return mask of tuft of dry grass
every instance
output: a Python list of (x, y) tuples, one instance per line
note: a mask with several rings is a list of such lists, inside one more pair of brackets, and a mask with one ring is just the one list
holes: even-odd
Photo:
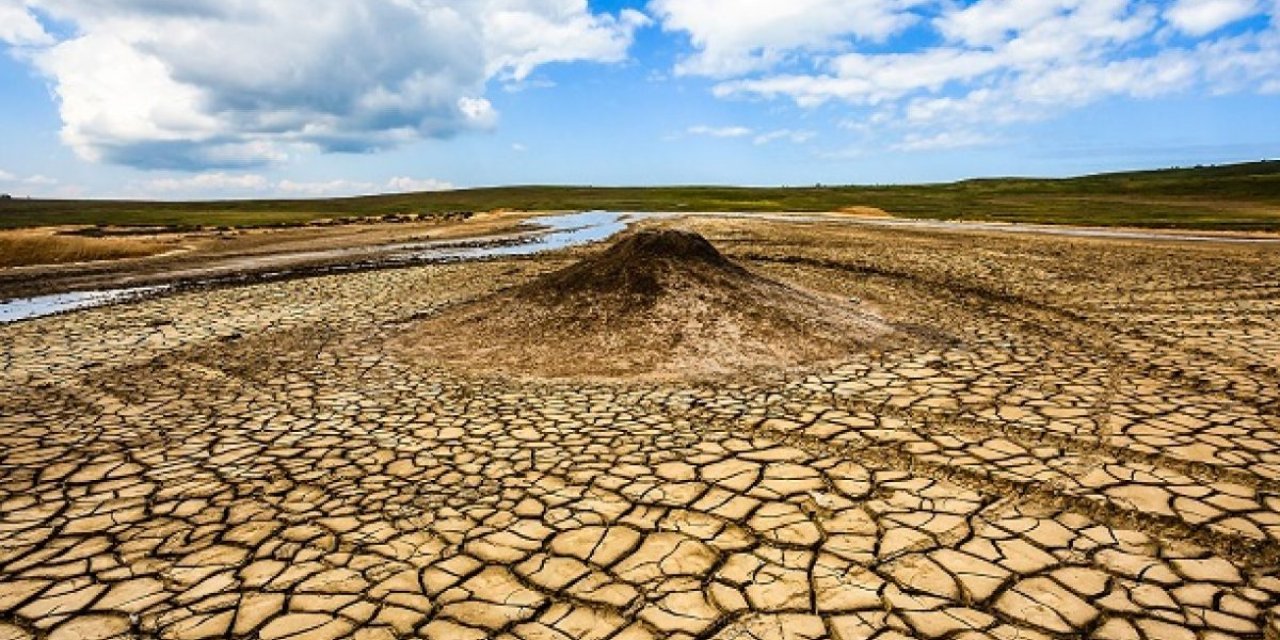
[(0, 235), (0, 267), (47, 265), (141, 257), (157, 254), (166, 249), (163, 245), (142, 240), (125, 238), (91, 238), (49, 234), (13, 233)]

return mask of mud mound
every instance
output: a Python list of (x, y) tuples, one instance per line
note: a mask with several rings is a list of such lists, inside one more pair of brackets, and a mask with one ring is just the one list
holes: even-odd
[(702, 236), (681, 230), (635, 232), (598, 254), (521, 286), (427, 319), (402, 340), (406, 348), (437, 361), (477, 371), (537, 377), (700, 377), (795, 365), (838, 356), (875, 345), (890, 335), (890, 329), (867, 311), (840, 300), (800, 290), (760, 276), (726, 258)]
[(751, 276), (746, 270), (727, 259), (699, 234), (676, 230), (640, 231), (625, 238), (602, 253), (558, 272), (550, 274), (521, 289), (518, 294), (525, 299), (537, 300), (547, 296), (562, 300), (567, 297), (600, 295), (633, 299), (641, 304), (652, 304), (665, 292), (694, 283), (711, 284), (718, 281), (725, 285), (736, 279), (745, 279)]

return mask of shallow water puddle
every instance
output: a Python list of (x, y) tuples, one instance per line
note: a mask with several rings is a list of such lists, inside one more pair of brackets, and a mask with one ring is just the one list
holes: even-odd
[(168, 288), (161, 286), (131, 288), (65, 293), (14, 299), (0, 302), (0, 324), (36, 318), (124, 301)]

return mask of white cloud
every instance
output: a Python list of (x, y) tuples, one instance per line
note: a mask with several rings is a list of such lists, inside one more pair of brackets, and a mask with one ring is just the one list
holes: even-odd
[(158, 178), (149, 180), (142, 184), (144, 191), (151, 193), (169, 194), (177, 193), (242, 192), (264, 192), (272, 185), (264, 176), (253, 174), (230, 174), (222, 172), (211, 172), (182, 177)]
[(740, 126), (730, 126), (716, 127), (705, 125), (696, 125), (688, 128), (687, 133), (691, 135), (720, 138), (738, 138), (752, 135), (753, 130), (749, 128)]
[(618, 16), (594, 15), (587, 10), (586, 3), (569, 0), (535, 0), (531, 2), (504, 0), (493, 4), (497, 5), (484, 22), (483, 35), (487, 48), (488, 72), (491, 77), (501, 75), (517, 82), (525, 80), (535, 68), (546, 63), (585, 60), (604, 62), (617, 62), (624, 59), (636, 29), (650, 24), (650, 18), (635, 10), (623, 10)]
[(1154, 57), (1102, 62), (1060, 65), (1034, 73), (1015, 75), (963, 94), (939, 97), (926, 95), (910, 99), (903, 108), (903, 122), (909, 125), (962, 124), (1003, 124), (1039, 120), (1054, 115), (1064, 109), (1083, 106), (1116, 95), (1143, 98), (1168, 94), (1192, 86), (1203, 74), (1202, 66), (1192, 56), (1180, 51), (1170, 51)]
[(956, 149), (988, 145), (998, 142), (997, 138), (973, 131), (944, 131), (930, 135), (915, 133), (908, 134), (903, 140), (890, 147), (899, 151), (924, 151)]
[(679, 74), (729, 76), (767, 68), (783, 61), (794, 52), (817, 52), (844, 49), (848, 40), (881, 41), (910, 25), (918, 19), (907, 10), (927, 2), (918, 0), (652, 0), (648, 8), (660, 20), (664, 30), (688, 33), (696, 52), (680, 62), (675, 70)]
[[(731, 139), (751, 137), (753, 144), (760, 146), (783, 140), (789, 141), (796, 144), (802, 144), (812, 139), (816, 135), (813, 131), (801, 130), (781, 129), (757, 133), (754, 129), (743, 126), (724, 126), (696, 125), (685, 130), (688, 135), (714, 138)], [(667, 138), (671, 140), (678, 139), (679, 136)]]
[[(1008, 88), (998, 91), (992, 88), (984, 87), (959, 96), (923, 96), (915, 98), (906, 103), (904, 109), (904, 121), (911, 125), (925, 125), (940, 122), (970, 122), (984, 120), (991, 123), (1005, 124), (1034, 118), (1040, 111), (1030, 111), (1011, 101), (1005, 99)], [(878, 114), (882, 120), (888, 120), (892, 117), (887, 111)]]
[(7, 171), (0, 169), (0, 182), (11, 182), (17, 179), (15, 175)]
[(387, 186), (390, 191), (399, 192), (414, 192), (445, 191), (455, 189), (454, 185), (448, 182), (430, 178), (423, 179), (419, 179), (407, 177), (394, 177), (388, 181)]
[[(956, 84), (974, 83), (997, 74), (1041, 73), (1063, 64), (1096, 61), (1107, 47), (1128, 43), (1150, 32), (1154, 24), (1151, 10), (1131, 5), (1127, 0), (1036, 0), (1029, 5), (1048, 7), (1040, 12), (1005, 11), (1010, 0), (983, 0), (940, 16), (933, 25), (942, 33), (960, 41), (956, 44), (908, 52), (866, 54), (854, 51), (829, 58), (819, 73), (774, 74), (720, 83), (714, 90), (718, 96), (757, 95), (767, 97), (787, 96), (806, 107), (832, 100), (874, 105), (917, 93), (938, 93)], [(971, 21), (984, 27), (995, 24), (991, 32), (967, 26)]]
[(811, 140), (817, 135), (814, 131), (782, 129), (760, 134), (754, 138), (753, 143), (756, 145), (764, 145), (781, 140), (785, 140), (795, 144), (802, 144)]
[[(922, 3), (888, 0), (870, 3), (821, 0), (803, 2), (810, 15), (825, 16), (820, 27), (806, 20), (755, 29), (746, 9), (717, 13), (733, 0), (655, 0), (652, 4), (665, 29), (688, 33), (694, 53), (677, 65), (676, 72), (700, 74), (717, 79), (711, 92), (723, 99), (786, 99), (805, 109), (834, 104), (851, 130), (871, 135), (880, 128), (912, 131), (898, 146), (915, 148), (975, 142), (976, 125), (1002, 125), (1045, 118), (1110, 97), (1149, 98), (1180, 92), (1222, 93), (1233, 91), (1280, 94), (1280, 0), (1178, 0), (1171, 4), (1154, 0), (987, 0)], [(872, 4), (884, 19), (854, 26), (833, 16), (844, 9), (869, 11)], [(1255, 23), (1234, 31), (1222, 29), (1251, 16), (1270, 15), (1269, 25)], [(919, 34), (894, 40), (901, 25), (914, 25)], [(867, 46), (867, 39), (889, 38), (888, 42)], [(937, 44), (917, 45), (931, 33)], [(869, 30), (867, 24), (898, 25)]]
[(378, 187), (375, 183), (342, 179), (337, 179), (326, 181), (304, 181), (282, 180), (276, 184), (274, 188), (277, 193), (288, 196), (312, 197), (335, 196), (368, 195), (377, 191)]
[(963, 8), (955, 7), (941, 15), (936, 21), (935, 26), (940, 33), (953, 42), (962, 42), (972, 45), (996, 45), (1004, 42), (1009, 33), (1021, 31), (1059, 15), (1066, 9), (1077, 3), (1063, 0), (986, 0)]
[(1255, 0), (1178, 0), (1165, 13), (1166, 19), (1178, 29), (1193, 36), (1202, 36), (1257, 13), (1259, 9), (1259, 2)]
[[(1201, 44), (1196, 51), (1196, 58), (1199, 62), (1198, 69), (1203, 76), (1211, 80), (1213, 90), (1217, 93), (1249, 91), (1265, 94), (1280, 93), (1280, 28), (1274, 28), (1270, 31), (1256, 34), (1245, 34)], [(1280, 17), (1279, 9), (1276, 17)]]
[(275, 192), (282, 195), (311, 197), (361, 195), (381, 193), (402, 193), (451, 190), (457, 188), (452, 183), (430, 178), (393, 177), (383, 184), (367, 181), (340, 179), (325, 181), (303, 181), (281, 180), (272, 187)]
[(0, 0), (0, 42), (19, 46), (46, 45), (53, 42), (52, 36), (48, 35), (40, 23), (27, 9), (23, 0)]
[(754, 95), (768, 97), (790, 97), (803, 106), (815, 106), (831, 100), (841, 100), (863, 104), (873, 104), (894, 99), (915, 91), (941, 88), (950, 82), (969, 79), (995, 71), (1001, 64), (991, 52), (934, 49), (918, 53), (868, 55), (852, 53), (833, 58), (829, 63), (832, 72), (823, 74), (783, 74), (720, 83), (714, 89), (715, 96), (724, 97)]
[[(25, 0), (26, 5), (0, 0), (0, 38), (43, 45), (24, 55), (51, 79), (63, 120), (63, 140), (85, 159), (150, 168), (187, 169), (252, 166), (315, 150), (345, 152), (375, 151), (426, 137), (448, 137), (464, 131), (494, 127), (499, 116), (485, 96), (491, 79), (521, 81), (542, 64), (576, 61), (615, 62), (624, 59), (634, 34), (648, 19), (633, 10), (614, 15), (591, 13), (586, 0), (361, 0), (316, 3), (310, 0), (189, 0), (180, 4), (147, 0)], [(56, 43), (42, 37), (30, 8), (73, 26), (74, 35)]]
[(451, 183), (431, 178), (393, 177), (381, 184), (370, 181), (339, 179), (320, 181), (299, 181), (290, 179), (272, 180), (260, 174), (213, 171), (190, 175), (150, 179), (132, 185), (129, 192), (148, 197), (186, 198), (213, 197), (312, 197), (360, 195), (380, 193), (402, 193), (450, 190), (456, 187)]

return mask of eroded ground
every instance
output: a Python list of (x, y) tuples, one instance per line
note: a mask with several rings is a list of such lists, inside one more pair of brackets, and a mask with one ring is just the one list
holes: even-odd
[(408, 358), (387, 346), (428, 315), (565, 264), (568, 256), (370, 272), (193, 293), (0, 328), (0, 638), (340, 638), (923, 638), (1141, 638), (1159, 640), (1277, 637), (1280, 619), (1280, 254), (1274, 247), (1007, 236), (704, 220), (693, 224), (729, 256), (778, 280), (863, 301), (933, 346), (861, 353), (816, 370), (702, 384), (520, 381), (471, 377)]
[(174, 230), (165, 228), (49, 227), (0, 231), (0, 249), (8, 253), (0, 261), (0, 299), (71, 291), (161, 285), (214, 278), (247, 277), (285, 270), (298, 270), (379, 258), (395, 247), (413, 243), (489, 238), (517, 233), (527, 214), (494, 212), (475, 214), (445, 214), (434, 218), (393, 222), (355, 221), (272, 228)]

